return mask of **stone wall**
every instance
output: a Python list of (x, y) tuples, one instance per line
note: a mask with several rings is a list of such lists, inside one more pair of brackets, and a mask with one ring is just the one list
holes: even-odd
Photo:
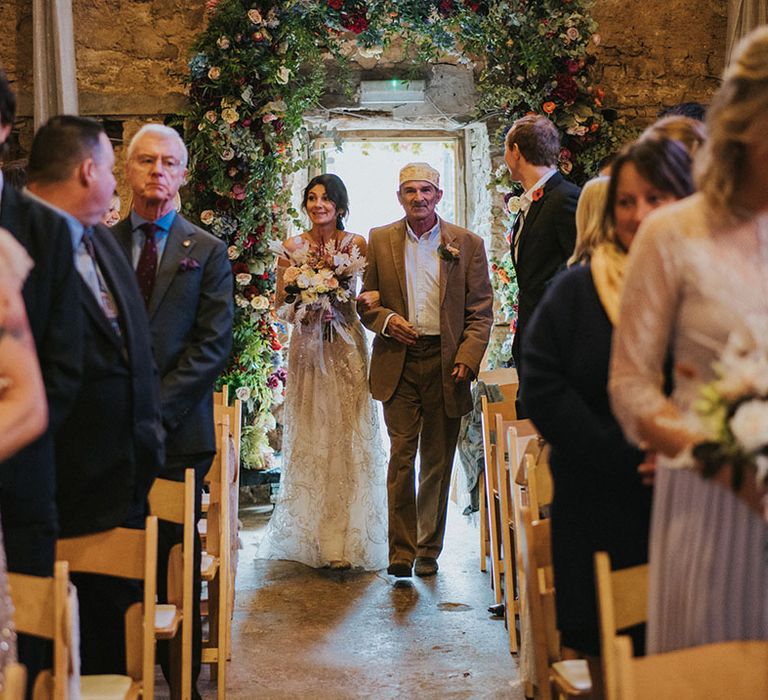
[(638, 2), (623, 0), (596, 0), (593, 13), (600, 26), (601, 45), (597, 52), (602, 83), (608, 94), (607, 104), (617, 107), (622, 115), (642, 126), (652, 121), (661, 107), (687, 101), (707, 102), (718, 85), (724, 64), (727, 17), (727, 4), (721, 0), (645, 0)]
[[(178, 76), (182, 74), (195, 36), (204, 23), (203, 0), (73, 0), (81, 110), (85, 114), (114, 115), (155, 115), (175, 112), (184, 105), (183, 90)], [(659, 106), (685, 100), (708, 101), (723, 66), (727, 5), (721, 0), (646, 0), (637, 3), (624, 0), (596, 0), (593, 13), (601, 26), (602, 45), (598, 50), (603, 81), (611, 99), (628, 116), (644, 122), (652, 118)], [(31, 0), (5, 0), (0, 3), (0, 35), (7, 38), (0, 46), (0, 59), (20, 95), (20, 115), (28, 114), (31, 107)], [(444, 89), (452, 89), (449, 80)]]

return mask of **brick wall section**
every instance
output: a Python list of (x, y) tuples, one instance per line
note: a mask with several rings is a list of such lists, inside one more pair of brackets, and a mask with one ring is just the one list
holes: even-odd
[(721, 0), (646, 0), (642, 2), (628, 2), (624, 0), (596, 0), (593, 15), (600, 25), (601, 45), (598, 51), (602, 83), (608, 94), (607, 103), (617, 107), (624, 116), (642, 126), (652, 121), (660, 107), (686, 101), (708, 102), (713, 92), (718, 86), (724, 63), (727, 14), (726, 3)]

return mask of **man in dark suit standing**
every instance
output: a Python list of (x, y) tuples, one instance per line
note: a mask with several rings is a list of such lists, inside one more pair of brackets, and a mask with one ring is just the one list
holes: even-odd
[[(98, 223), (107, 209), (115, 186), (113, 149), (102, 127), (91, 119), (69, 116), (54, 117), (38, 130), (31, 148), (28, 171), (30, 196), (63, 216), (68, 226), (79, 280), (84, 322), (84, 354), (83, 381), (73, 409), (56, 435), (57, 501), (61, 536), (66, 537), (108, 530), (117, 526), (143, 528), (148, 491), (164, 459), (157, 374), (152, 360), (149, 330), (135, 278), (112, 234)], [(114, 578), (73, 574), (80, 598), (82, 670), (85, 674), (125, 672), (123, 611), (142, 594), (138, 584)]]
[(512, 179), (521, 183), (525, 191), (521, 198), (521, 205), (514, 223), (511, 244), (511, 252), (519, 289), (517, 327), (513, 343), (512, 352), (518, 374), (522, 378), (520, 350), (525, 328), (548, 283), (573, 252), (576, 237), (575, 212), (580, 190), (577, 186), (565, 180), (556, 167), (560, 150), (560, 139), (556, 126), (547, 118), (540, 115), (528, 115), (515, 121), (505, 137), (505, 160)]
[[(35, 264), (23, 288), (23, 296), (45, 385), (49, 416), (49, 427), (43, 436), (0, 465), (0, 510), (8, 569), (13, 572), (42, 576), (53, 576), (57, 522), (55, 491), (54, 437), (74, 404), (82, 373), (83, 340), (79, 280), (73, 261), (71, 239), (64, 219), (49, 209), (17, 192), (0, 174), (0, 226), (10, 231), (25, 248)], [(38, 672), (49, 665), (49, 644), (44, 640), (26, 635), (18, 635), (18, 653), (20, 661), (26, 665), (30, 687)], [(15, 117), (15, 97), (4, 75), (0, 71), (0, 145), (4, 144), (11, 131)]]
[[(224, 242), (192, 224), (175, 210), (174, 201), (187, 173), (187, 150), (176, 130), (160, 124), (147, 124), (137, 132), (127, 148), (126, 179), (133, 193), (133, 207), (129, 216), (112, 228), (136, 273), (149, 316), (154, 355), (160, 375), (163, 421), (167, 432), (164, 477), (182, 481), (185, 468), (194, 467), (196, 479), (196, 518), (200, 517), (203, 478), (210, 468), (215, 451), (212, 393), (214, 382), (225, 366), (232, 340), (233, 300), (231, 267)], [(168, 523), (161, 523), (158, 565), (158, 597), (164, 601), (168, 553), (173, 545), (182, 541), (182, 528)], [(193, 645), (193, 689), (199, 674), (201, 650), (199, 557), (201, 545), (196, 537)], [(159, 656), (168, 677), (167, 650), (161, 648)]]

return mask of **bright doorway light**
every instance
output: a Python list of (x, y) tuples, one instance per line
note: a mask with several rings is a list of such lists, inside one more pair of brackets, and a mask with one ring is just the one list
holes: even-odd
[(342, 150), (338, 150), (332, 140), (321, 140), (317, 145), (321, 152), (322, 172), (336, 174), (343, 180), (348, 190), (350, 202), (350, 213), (346, 225), (347, 230), (366, 236), (371, 228), (384, 225), (400, 219), (405, 215), (397, 200), (398, 174), (401, 167), (410, 162), (427, 162), (439, 172), (444, 196), (437, 209), (438, 214), (446, 220), (457, 223), (460, 211), (459, 182), (459, 137), (393, 138), (380, 137), (370, 138), (342, 135)]

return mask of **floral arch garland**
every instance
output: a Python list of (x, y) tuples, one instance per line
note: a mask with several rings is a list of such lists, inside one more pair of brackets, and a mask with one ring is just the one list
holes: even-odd
[[(594, 47), (600, 43), (596, 25), (590, 14), (591, 0), (207, 0), (207, 25), (196, 41), (187, 79), (190, 106), (184, 120), (190, 154), (190, 186), (184, 211), (227, 243), (235, 277), (235, 326), (230, 364), (221, 378), (246, 404), (243, 457), (245, 466), (262, 467), (269, 461), (267, 434), (274, 425), (273, 406), (280, 401), (286, 377), (272, 306), (275, 281), (269, 243), (284, 238), (285, 225), (293, 213), (285, 177), (309, 164), (292, 146), (302, 127), (304, 113), (317, 106), (325, 85), (325, 68), (328, 58), (345, 65), (342, 47), (352, 37), (361, 49), (370, 51), (388, 45), (394, 38), (403, 41), (416, 60), (428, 60), (446, 52), (478, 57), (485, 62), (479, 77), (478, 118), (494, 118), (506, 124), (529, 111), (546, 112), (565, 136), (559, 167), (578, 181), (593, 174), (600, 159), (615, 149), (623, 130), (611, 121), (611, 111), (603, 109), (604, 92), (593, 83)], [(493, 281), (509, 306), (511, 289), (503, 272)]]

